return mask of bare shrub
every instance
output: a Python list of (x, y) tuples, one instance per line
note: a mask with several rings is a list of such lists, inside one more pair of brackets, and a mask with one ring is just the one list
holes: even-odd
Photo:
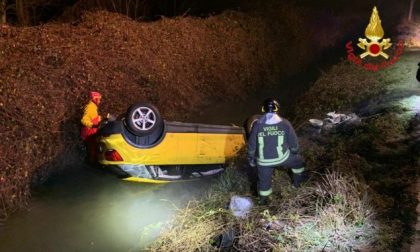
[(335, 65), (319, 78), (307, 93), (300, 97), (297, 107), (300, 109), (298, 109), (296, 121), (302, 121), (307, 119), (305, 118), (323, 117), (326, 112), (348, 109), (355, 104), (381, 92), (384, 87), (381, 82), (380, 73), (372, 72), (366, 70), (344, 59), (340, 64)]

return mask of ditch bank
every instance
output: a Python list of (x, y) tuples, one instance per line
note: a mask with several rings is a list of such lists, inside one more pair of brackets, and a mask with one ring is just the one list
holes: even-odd
[(23, 205), (30, 196), (30, 185), (42, 183), (52, 173), (81, 162), (78, 150), (79, 140), (80, 118), (90, 90), (100, 91), (103, 95), (100, 113), (122, 114), (129, 105), (141, 100), (152, 102), (158, 107), (164, 117), (170, 120), (183, 120), (211, 102), (231, 100), (240, 101), (259, 88), (277, 85), (281, 76), (297, 73), (308, 65), (322, 46), (315, 48), (308, 38), (312, 36), (303, 17), (306, 10), (287, 4), (266, 4), (265, 10), (249, 13), (229, 12), (203, 19), (189, 17), (169, 19), (164, 18), (159, 21), (150, 23), (139, 23), (121, 15), (102, 11), (86, 13), (79, 21), (70, 23), (51, 23), (34, 27), (21, 28), (6, 26), (0, 27), (0, 114), (2, 118), (0, 124), (2, 141), (0, 145), (2, 156), (0, 160), (0, 218), (6, 218), (7, 214)]
[(5, 119), (0, 122), (2, 142), (0, 148), (3, 156), (0, 160), (0, 218), (6, 217), (9, 212), (23, 205), (30, 196), (30, 185), (42, 183), (53, 173), (81, 162), (78, 150), (79, 121), (90, 90), (99, 90), (104, 96), (100, 109), (102, 115), (107, 113), (120, 114), (131, 104), (140, 100), (154, 103), (166, 119), (184, 120), (206, 106), (221, 101), (243, 101), (256, 90), (277, 85), (288, 85), (281, 81), (287, 76), (299, 73), (326, 49), (341, 43), (345, 34), (354, 32), (366, 20), (361, 20), (359, 15), (351, 14), (332, 16), (325, 11), (317, 11), (274, 1), (264, 1), (257, 9), (246, 13), (231, 11), (206, 18), (180, 17), (171, 19), (163, 18), (157, 22), (143, 23), (136, 22), (122, 15), (102, 11), (85, 13), (79, 20), (67, 23), (51, 23), (34, 27), (21, 28), (5, 26), (0, 27), (0, 116)]
[(411, 186), (415, 185), (420, 166), (419, 157), (419, 88), (415, 76), (417, 66), (418, 52), (406, 52), (395, 65), (378, 72), (369, 72), (347, 61), (342, 61), (326, 71), (298, 101), (294, 125), (312, 118), (324, 119), (327, 112), (356, 113), (360, 119), (357, 123), (328, 128), (315, 129), (305, 122), (298, 130), (302, 154), (305, 159), (309, 180), (298, 189), (292, 188), (287, 172), (277, 172), (273, 179), (273, 196), (271, 204), (265, 207), (255, 205), (245, 218), (236, 218), (226, 206), (233, 195), (245, 196), (257, 202), (245, 173), (249, 169), (243, 156), (237, 160), (208, 192), (202, 200), (192, 201), (163, 230), (160, 237), (148, 248), (154, 251), (181, 249), (187, 251), (235, 248), (239, 251), (271, 250), (278, 251), (362, 251), (403, 250), (411, 242), (417, 217), (416, 210), (417, 200)]

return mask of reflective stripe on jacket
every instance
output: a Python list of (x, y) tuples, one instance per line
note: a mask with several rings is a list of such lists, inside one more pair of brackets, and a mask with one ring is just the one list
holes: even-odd
[(288, 120), (282, 118), (276, 123), (272, 124), (269, 120), (269, 116), (266, 114), (254, 124), (248, 142), (248, 158), (256, 158), (257, 164), (261, 166), (271, 167), (279, 165), (284, 162), (289, 158), (291, 150), (296, 151), (298, 148), (298, 142), (297, 137), (293, 128)]

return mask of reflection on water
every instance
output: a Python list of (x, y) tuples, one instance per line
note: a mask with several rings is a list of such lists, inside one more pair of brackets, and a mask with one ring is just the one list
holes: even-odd
[(157, 234), (160, 226), (170, 219), (174, 213), (174, 206), (180, 206), (209, 186), (209, 181), (196, 181), (185, 183), (175, 183), (164, 185), (154, 185), (125, 182), (117, 179), (111, 174), (107, 174), (100, 170), (83, 167), (52, 179), (41, 187), (35, 190), (32, 201), (28, 210), (23, 210), (13, 215), (0, 229), (0, 251), (124, 251), (137, 250), (152, 240)]
[[(103, 171), (86, 167), (77, 167), (72, 171), (51, 179), (43, 186), (35, 190), (28, 210), (23, 210), (13, 215), (0, 229), (0, 251), (137, 251), (156, 237), (160, 226), (174, 216), (174, 206), (182, 206), (190, 199), (207, 189), (211, 183), (209, 179), (163, 185), (155, 185), (125, 182), (117, 179), (114, 175), (108, 174)], [(234, 123), (241, 126), (247, 117), (261, 112), (260, 107), (263, 100), (268, 97), (278, 98), (281, 106), (280, 113), (287, 118), (293, 113), (292, 105), (297, 97), (309, 86), (310, 82), (316, 78), (317, 71), (312, 70), (281, 82), (279, 86), (269, 90), (262, 90), (245, 101), (220, 103), (210, 106), (198, 116), (187, 118), (191, 122), (219, 124), (227, 124)]]

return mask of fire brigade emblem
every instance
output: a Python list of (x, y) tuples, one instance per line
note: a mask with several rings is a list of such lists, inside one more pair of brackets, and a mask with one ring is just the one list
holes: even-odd
[(375, 5), (372, 12), (369, 23), (365, 31), (365, 36), (368, 38), (358, 38), (359, 43), (357, 45), (362, 49), (366, 51), (360, 55), (362, 59), (369, 55), (369, 56), (376, 57), (380, 55), (386, 59), (390, 56), (383, 51), (390, 48), (392, 44), (390, 38), (382, 39), (384, 35), (384, 31), (381, 25), (381, 21), (376, 7)]

